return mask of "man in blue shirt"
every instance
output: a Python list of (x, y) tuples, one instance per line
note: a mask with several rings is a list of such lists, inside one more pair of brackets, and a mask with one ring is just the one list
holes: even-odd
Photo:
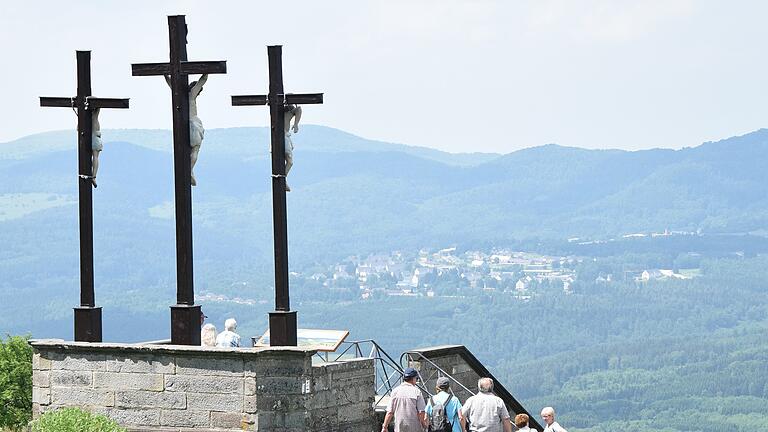
[(239, 335), (235, 332), (237, 324), (236, 320), (232, 318), (225, 320), (225, 331), (221, 332), (216, 338), (216, 347), (239, 347), (241, 339)]
[(438, 392), (435, 396), (431, 397), (426, 408), (427, 418), (431, 420), (433, 412), (433, 404), (443, 404), (445, 415), (452, 428), (451, 432), (462, 432), (461, 420), (463, 416), (461, 412), (461, 404), (458, 398), (450, 393), (450, 380), (446, 377), (438, 377), (436, 385), (436, 389)]

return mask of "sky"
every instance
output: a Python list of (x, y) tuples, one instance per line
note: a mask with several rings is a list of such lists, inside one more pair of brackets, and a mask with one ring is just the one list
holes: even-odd
[(100, 115), (102, 128), (171, 128), (170, 94), (162, 77), (132, 77), (130, 64), (168, 61), (167, 15), (187, 15), (189, 60), (227, 60), (228, 74), (211, 76), (198, 100), (199, 115), (207, 129), (269, 124), (265, 107), (231, 107), (230, 94), (266, 94), (268, 85), (266, 45), (283, 45), (284, 82), (287, 93), (325, 92), (325, 104), (305, 106), (302, 122), (337, 128), (366, 138), (457, 152), (508, 152), (549, 143), (588, 148), (644, 149), (657, 147), (680, 148), (739, 135), (768, 126), (768, 60), (764, 46), (768, 40), (768, 1), (656, 0), (434, 0), (338, 1), (294, 0), (290, 2), (242, 1), (165, 1), (3, 0), (0, 4), (0, 80), (2, 88), (0, 143), (38, 132), (75, 128), (75, 114), (64, 108), (39, 108), (38, 96), (71, 96), (76, 93), (75, 50), (91, 50), (94, 97), (131, 97), (131, 110), (107, 110)]

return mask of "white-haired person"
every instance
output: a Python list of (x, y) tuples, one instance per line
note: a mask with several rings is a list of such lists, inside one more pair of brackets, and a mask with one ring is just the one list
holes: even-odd
[(218, 335), (216, 339), (216, 347), (239, 347), (241, 338), (235, 331), (237, 326), (236, 319), (230, 318), (225, 321), (224, 328), (226, 329)]
[(216, 327), (212, 324), (208, 323), (209, 324), (204, 324), (201, 330), (201, 346), (212, 347), (216, 347), (217, 335)]
[(541, 412), (541, 416), (545, 423), (545, 427), (544, 432), (567, 432), (567, 430), (561, 426), (558, 422), (555, 421), (555, 412), (554, 408), (550, 407), (544, 407)]
[[(478, 380), (478, 394), (468, 398), (461, 410), (463, 415), (462, 420), (462, 429), (470, 431), (497, 432), (512, 432), (512, 425), (509, 413), (502, 399), (492, 393), (494, 384), (491, 378), (484, 377)], [(469, 420), (469, 428), (467, 428), (466, 421)]]

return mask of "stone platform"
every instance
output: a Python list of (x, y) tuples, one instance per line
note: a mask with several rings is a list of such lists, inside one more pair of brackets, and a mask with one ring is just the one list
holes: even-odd
[(33, 415), (36, 419), (43, 412), (61, 407), (78, 407), (108, 416), (132, 431), (273, 431), (277, 432), (332, 431), (370, 432), (376, 428), (373, 409), (375, 377), (374, 361), (367, 358), (313, 365), (312, 357), (317, 351), (294, 347), (240, 348), (211, 348), (156, 344), (123, 344), (68, 342), (61, 340), (33, 340)]

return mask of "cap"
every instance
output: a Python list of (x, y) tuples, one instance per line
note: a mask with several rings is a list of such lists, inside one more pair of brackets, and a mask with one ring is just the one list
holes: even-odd
[(441, 388), (448, 388), (450, 383), (449, 379), (446, 377), (438, 377), (436, 383), (436, 387)]
[(419, 374), (418, 373), (414, 368), (408, 367), (404, 369), (403, 374), (405, 379), (407, 379), (415, 377)]

